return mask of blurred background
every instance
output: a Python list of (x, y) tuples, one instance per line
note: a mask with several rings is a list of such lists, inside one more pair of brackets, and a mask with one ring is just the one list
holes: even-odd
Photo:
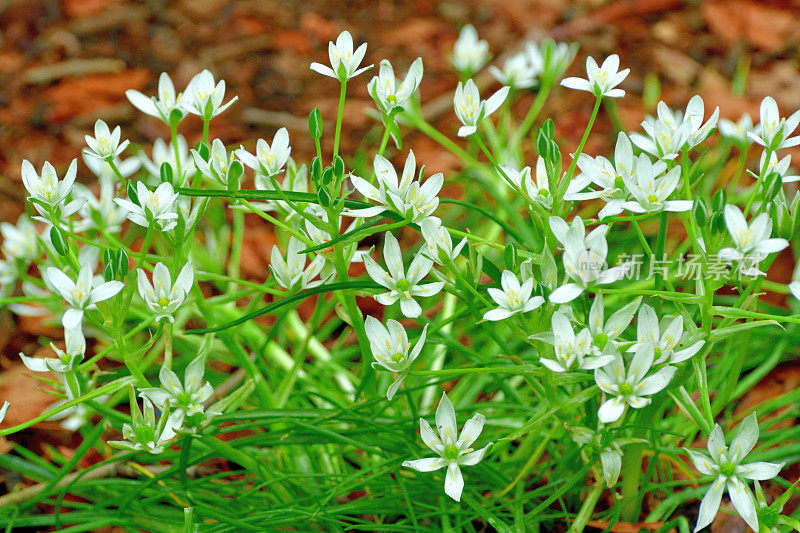
[[(307, 131), (307, 115), (318, 106), (330, 133), (338, 99), (338, 84), (309, 70), (311, 61), (327, 62), (327, 43), (347, 28), (357, 43), (368, 42), (365, 65), (389, 58), (398, 73), (420, 55), (425, 63), (421, 96), (426, 118), (454, 139), (457, 127), (450, 96), (457, 82), (448, 60), (460, 27), (471, 22), (488, 42), (496, 59), (513, 52), (528, 38), (578, 42), (581, 47), (568, 75), (583, 75), (584, 58), (619, 53), (622, 67), (632, 69), (622, 86), (629, 94), (615, 104), (622, 127), (634, 130), (661, 98), (675, 108), (683, 108), (693, 94), (702, 94), (708, 112), (719, 105), (722, 117), (737, 119), (744, 111), (757, 118), (759, 101), (768, 94), (777, 99), (784, 117), (800, 106), (800, 2), (796, 0), (476, 0), (464, 1), (432, 0), (296, 1), (197, 0), (179, 2), (104, 0), (0, 0), (0, 221), (15, 221), (23, 211), (25, 192), (20, 179), (20, 161), (28, 158), (38, 169), (46, 159), (61, 173), (84, 146), (84, 138), (98, 118), (122, 127), (123, 137), (132, 141), (128, 157), (144, 150), (149, 157), (153, 140), (170, 135), (165, 125), (136, 111), (124, 95), (128, 88), (154, 95), (160, 72), (168, 72), (180, 91), (193, 75), (205, 68), (227, 82), (226, 100), (237, 94), (240, 101), (211, 123), (211, 135), (234, 147), (241, 143), (250, 150), (258, 137), (270, 139), (280, 126), (288, 127), (295, 160), (309, 160), (313, 147)], [(34, 319), (22, 317), (13, 323), (7, 314), (0, 318), (0, 398), (14, 398), (24, 393), (30, 401), (12, 411), (21, 422), (39, 413), (53, 400), (25, 373), (17, 355), (21, 348), (38, 346), (37, 337), (58, 335)], [(381, 131), (364, 111), (374, 106), (365, 89), (372, 72), (355, 79), (348, 88), (342, 151), (348, 157), (358, 157), (357, 147), (377, 147)], [(565, 155), (575, 149), (595, 100), (584, 92), (555, 90), (541, 116), (554, 118)], [(459, 161), (428, 138), (412, 132), (404, 141), (403, 152), (411, 147), (430, 173), (456, 171)], [(253, 229), (242, 260), (243, 273), (264, 276), (272, 237), (267, 229)], [(593, 154), (610, 150), (615, 135), (608, 113), (602, 113), (585, 152)], [(181, 122), (181, 131), (192, 147), (201, 137), (201, 123), (195, 116)], [(777, 389), (800, 386), (800, 372), (775, 377)], [(521, 116), (536, 93), (527, 93), (516, 103)], [(96, 182), (81, 161), (78, 181)]]

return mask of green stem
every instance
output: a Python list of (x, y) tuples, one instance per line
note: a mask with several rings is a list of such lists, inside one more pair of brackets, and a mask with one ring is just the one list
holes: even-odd
[(563, 182), (568, 184), (572, 177), (578, 160), (587, 140), (597, 116), (602, 102), (602, 96), (597, 98), (596, 102), (584, 133), (581, 139), (577, 149), (573, 155), (572, 161), (565, 175)]
[(340, 137), (341, 127), (343, 116), (346, 91), (346, 81), (342, 81), (341, 85), (337, 118), (335, 132), (333, 154), (333, 160), (338, 156)]
[(169, 369), (173, 368), (172, 367), (173, 351), (173, 325), (170, 321), (166, 321), (165, 328), (165, 345), (164, 366)]
[(642, 470), (643, 444), (632, 444), (627, 447), (623, 458), (622, 483), (621, 518), (627, 522), (638, 522), (638, 518), (640, 513), (639, 497), (639, 493)]
[(747, 203), (744, 211), (744, 215), (746, 218), (757, 196), (757, 194), (766, 176), (766, 171), (768, 167), (772, 152), (770, 149), (766, 149), (764, 153), (764, 163), (760, 171), (759, 176), (754, 186)]
[[(177, 138), (177, 122), (175, 122), (170, 124), (171, 140), (173, 146), (173, 150), (175, 159), (177, 178), (177, 183), (182, 183), (182, 173), (179, 148)], [(204, 120), (204, 131), (207, 124)]]
[(568, 533), (581, 533), (584, 529), (591, 516), (604, 488), (602, 477), (599, 477), (591, 491), (587, 496), (582, 505)]

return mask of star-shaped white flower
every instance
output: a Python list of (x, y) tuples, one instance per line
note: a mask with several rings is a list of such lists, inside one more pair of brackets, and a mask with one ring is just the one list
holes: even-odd
[(271, 253), (270, 267), (277, 283), (282, 287), (291, 291), (297, 291), (315, 287), (325, 282), (328, 278), (313, 280), (322, 270), (325, 264), (325, 259), (319, 254), (306, 266), (307, 254), (300, 253), (307, 247), (300, 241), (292, 236), (289, 241), (285, 260), (278, 246), (273, 246)]
[(755, 132), (753, 121), (749, 114), (746, 113), (741, 116), (739, 120), (735, 122), (724, 118), (719, 120), (718, 127), (719, 132), (722, 136), (732, 140), (740, 145), (745, 146), (750, 145), (752, 141), (749, 136), (749, 133)]
[(420, 417), (420, 432), (423, 442), (439, 456), (437, 457), (403, 461), (403, 466), (422, 472), (428, 472), (447, 467), (445, 478), (445, 493), (456, 501), (460, 501), (464, 483), (460, 466), (472, 466), (482, 460), (491, 442), (482, 448), (475, 450), (471, 447), (480, 435), (485, 422), (485, 416), (479, 413), (474, 416), (466, 422), (459, 436), (454, 406), (444, 392), (435, 415), (438, 437), (428, 422)]
[(162, 183), (153, 191), (149, 190), (143, 182), (138, 182), (136, 190), (139, 203), (135, 203), (129, 199), (115, 199), (116, 203), (128, 211), (128, 218), (133, 222), (141, 226), (148, 227), (152, 224), (163, 231), (169, 231), (176, 226), (178, 217), (176, 204), (179, 195), (174, 190), (170, 183)]
[(627, 76), (631, 69), (626, 69), (619, 71), (620, 60), (618, 54), (613, 54), (605, 59), (599, 67), (593, 57), (587, 57), (586, 64), (587, 79), (575, 77), (566, 78), (561, 81), (561, 85), (568, 88), (590, 92), (599, 98), (604, 97), (621, 97), (625, 95), (625, 91), (621, 89), (616, 88)]
[(661, 391), (669, 384), (676, 370), (675, 366), (665, 366), (648, 376), (654, 362), (654, 355), (653, 348), (647, 344), (638, 348), (627, 370), (623, 357), (618, 353), (614, 354), (612, 362), (606, 366), (595, 370), (595, 380), (600, 389), (609, 396), (598, 409), (598, 417), (601, 423), (609, 423), (617, 421), (622, 415), (627, 404), (632, 408), (639, 409), (649, 404), (653, 401), (648, 397)]
[(84, 314), (84, 310), (95, 308), (97, 303), (111, 298), (121, 291), (124, 286), (120, 281), (112, 281), (104, 282), (95, 287), (92, 267), (88, 264), (84, 264), (81, 268), (75, 282), (61, 270), (54, 267), (48, 267), (43, 274), (44, 279), (56, 292), (62, 296), (70, 307), (64, 314), (62, 320), (63, 327), (67, 330), (80, 327)]
[(759, 432), (756, 415), (754, 412), (742, 421), (729, 447), (725, 445), (725, 438), (721, 427), (716, 423), (709, 436), (707, 446), (709, 455), (685, 447), (695, 466), (702, 474), (716, 476), (701, 502), (695, 532), (701, 530), (712, 522), (718, 511), (723, 493), (727, 490), (735, 509), (753, 531), (759, 531), (758, 518), (753, 495), (743, 479), (762, 481), (775, 478), (783, 467), (783, 463), (754, 462), (742, 464), (746, 456), (751, 452), (758, 440)]
[(379, 366), (399, 375), (387, 390), (387, 399), (391, 401), (402, 382), (408, 374), (412, 364), (420, 353), (424, 345), (427, 331), (427, 323), (423, 329), (415, 345), (411, 347), (405, 330), (399, 322), (389, 319), (385, 327), (374, 317), (368, 316), (365, 322), (365, 329), (372, 353), (376, 361), (372, 363), (372, 367), (377, 370)]
[(549, 298), (552, 303), (567, 303), (581, 295), (589, 286), (607, 284), (622, 279), (630, 267), (628, 263), (611, 268), (607, 266), (608, 247), (605, 235), (608, 230), (608, 225), (600, 225), (586, 235), (583, 220), (579, 216), (575, 217), (569, 226), (561, 217), (553, 216), (550, 220), (550, 226), (555, 236), (564, 246), (564, 253), (562, 258), (567, 278), (573, 280), (563, 284), (551, 293)]
[(414, 258), (406, 272), (402, 258), (402, 253), (397, 239), (388, 231), (385, 235), (383, 254), (388, 270), (384, 271), (370, 256), (364, 256), (364, 262), (368, 273), (373, 280), (389, 290), (389, 292), (376, 295), (373, 298), (383, 305), (391, 305), (399, 300), (402, 314), (410, 318), (417, 318), (423, 310), (415, 298), (435, 296), (444, 286), (444, 282), (433, 282), (422, 285), (418, 284), (431, 270), (433, 262), (419, 252)]
[(151, 400), (160, 410), (165, 411), (168, 404), (171, 411), (167, 426), (173, 429), (172, 434), (166, 436), (162, 435), (162, 439), (167, 440), (173, 437), (176, 431), (183, 428), (185, 420), (198, 414), (203, 414), (205, 410), (204, 403), (213, 394), (213, 386), (208, 382), (202, 382), (205, 369), (205, 354), (201, 353), (186, 367), (183, 384), (173, 370), (162, 365), (159, 375), (161, 386), (142, 389), (139, 396)]
[(660, 322), (652, 306), (645, 304), (640, 308), (637, 320), (637, 341), (629, 348), (627, 352), (635, 352), (642, 346), (650, 346), (654, 352), (654, 364), (676, 364), (687, 360), (696, 354), (703, 346), (706, 341), (700, 340), (685, 348), (676, 351), (677, 346), (682, 343), (684, 328), (684, 320), (682, 316), (664, 316)]
[(191, 262), (186, 263), (180, 271), (173, 284), (169, 270), (163, 263), (159, 262), (154, 267), (152, 279), (152, 284), (148, 279), (144, 269), (137, 269), (137, 286), (139, 294), (147, 306), (156, 316), (156, 321), (166, 319), (170, 322), (174, 322), (174, 314), (183, 303), (191, 288), (194, 281), (194, 270)]
[(37, 173), (33, 165), (27, 160), (23, 160), (21, 167), (21, 175), (23, 183), (29, 195), (28, 198), (32, 203), (41, 216), (49, 220), (51, 212), (58, 210), (55, 214), (62, 217), (68, 216), (76, 212), (85, 202), (79, 198), (68, 203), (66, 201), (72, 190), (77, 173), (77, 160), (73, 159), (63, 179), (59, 179), (53, 166), (48, 161), (43, 164), (41, 174)]
[(636, 159), (635, 170), (631, 175), (623, 176), (624, 183), (633, 200), (623, 202), (622, 207), (634, 213), (653, 213), (663, 211), (678, 212), (689, 211), (692, 207), (692, 200), (668, 200), (678, 186), (681, 175), (681, 168), (677, 166), (663, 175), (656, 174), (656, 170), (663, 168), (659, 165), (654, 165), (647, 155), (642, 154)]
[(718, 254), (721, 259), (741, 262), (743, 275), (755, 277), (766, 274), (758, 269), (758, 264), (770, 254), (779, 252), (789, 246), (789, 242), (782, 238), (771, 238), (772, 228), (772, 222), (767, 213), (763, 213), (757, 216), (748, 224), (741, 210), (736, 206), (727, 203), (724, 209), (723, 214), (727, 228), (735, 246), (721, 249)]
[(337, 79), (343, 83), (367, 70), (374, 65), (371, 65), (358, 69), (365, 55), (367, 47), (366, 43), (361, 44), (354, 52), (353, 45), (353, 40), (351, 34), (345, 30), (339, 34), (335, 44), (329, 41), (329, 57), (331, 68), (318, 62), (312, 62), (310, 66), (311, 70), (323, 75)]
[(397, 108), (403, 108), (419, 86), (423, 73), (422, 58), (417, 58), (411, 65), (403, 81), (399, 83), (395, 76), (391, 63), (385, 59), (380, 62), (378, 75), (373, 77), (367, 87), (369, 92), (376, 104), (384, 115), (389, 115)]
[(606, 365), (613, 360), (613, 355), (605, 353), (595, 355), (596, 351), (593, 348), (591, 332), (589, 328), (583, 328), (576, 335), (568, 317), (562, 312), (557, 312), (552, 315), (551, 323), (552, 327), (551, 331), (532, 335), (531, 339), (544, 341), (554, 346), (554, 359), (541, 357), (540, 362), (551, 371), (560, 373), (582, 369), (591, 370), (599, 368)]
[(476, 30), (472, 25), (467, 24), (460, 31), (459, 36), (454, 45), (453, 54), (451, 58), (452, 63), (455, 69), (460, 73), (467, 76), (471, 76), (480, 70), (488, 61), (490, 57), (489, 48), (489, 43), (485, 40), (480, 40)]
[(589, 314), (588, 321), (588, 325), (594, 347), (595, 354), (600, 354), (609, 345), (616, 349), (619, 345), (618, 338), (629, 325), (641, 303), (641, 297), (635, 299), (618, 310), (605, 320), (604, 298), (602, 294), (598, 293), (594, 298)]
[(85, 140), (88, 146), (84, 151), (85, 154), (91, 156), (104, 160), (112, 159), (119, 156), (125, 149), (129, 145), (130, 141), (126, 140), (120, 142), (121, 134), (121, 129), (119, 125), (111, 132), (108, 126), (103, 120), (97, 120), (94, 127), (95, 137), (85, 135)]
[(438, 264), (443, 265), (448, 264), (456, 259), (460, 255), (462, 248), (467, 244), (467, 239), (465, 236), (454, 248), (449, 231), (443, 226), (438, 218), (432, 217), (428, 217), (421, 222), (421, 232), (428, 248), (427, 253), (429, 258)]
[(455, 114), (462, 124), (458, 131), (458, 137), (466, 137), (475, 133), (481, 121), (499, 109), (509, 94), (509, 87), (504, 86), (486, 100), (481, 100), (477, 86), (470, 78), (463, 85), (460, 81), (455, 91), (454, 102)]
[(540, 296), (531, 296), (534, 280), (533, 278), (528, 278), (521, 285), (517, 278), (511, 271), (505, 270), (501, 276), (501, 282), (502, 290), (493, 287), (488, 289), (489, 294), (498, 307), (488, 311), (483, 316), (483, 320), (496, 321), (506, 319), (515, 314), (529, 312), (541, 306), (546, 301)]
[(19, 354), (25, 366), (30, 370), (36, 372), (52, 372), (61, 374), (72, 371), (80, 364), (84, 356), (86, 348), (86, 343), (81, 327), (74, 328), (65, 330), (65, 349), (63, 350), (51, 342), (51, 346), (57, 357), (55, 358), (41, 358), (29, 357), (21, 353)]
[(158, 90), (156, 96), (148, 97), (136, 90), (126, 90), (126, 96), (131, 104), (145, 114), (158, 118), (168, 125), (173, 111), (177, 109), (181, 112), (180, 119), (186, 116), (180, 106), (182, 96), (180, 93), (176, 95), (173, 83), (169, 75), (164, 71), (159, 78)]
[(289, 136), (286, 128), (282, 127), (276, 132), (271, 144), (267, 143), (265, 139), (258, 139), (256, 147), (256, 156), (252, 155), (242, 147), (235, 152), (237, 156), (243, 164), (267, 176), (274, 176), (281, 172), (289, 159), (291, 148), (289, 144)]
[(180, 99), (179, 105), (185, 112), (197, 115), (207, 122), (221, 113), (239, 99), (235, 96), (225, 104), (221, 103), (225, 96), (225, 81), (221, 80), (215, 85), (214, 77), (209, 70), (203, 70), (191, 79)]
[(169, 427), (168, 416), (167, 412), (162, 412), (157, 421), (153, 402), (147, 398), (143, 398), (143, 413), (139, 411), (138, 405), (134, 404), (131, 424), (125, 423), (122, 428), (123, 441), (108, 441), (109, 445), (115, 448), (136, 451), (146, 451), (153, 454), (158, 454), (162, 453), (166, 444), (175, 434), (174, 428)]
[[(607, 203), (598, 214), (598, 218), (602, 219), (611, 216), (619, 215), (624, 209), (623, 204), (630, 199), (630, 195), (625, 184), (626, 180), (632, 180), (636, 170), (637, 159), (634, 155), (630, 138), (623, 132), (619, 132), (617, 139), (613, 163), (604, 157), (600, 156), (594, 157), (581, 153), (576, 164), (582, 172), (571, 181), (564, 196), (564, 200), (577, 201), (599, 198)], [(666, 163), (658, 160), (653, 166), (653, 174), (658, 176), (664, 173), (667, 168)], [(584, 189), (592, 185), (597, 186), (594, 190), (584, 191)]]
[(405, 217), (411, 222), (419, 223), (431, 216), (439, 204), (438, 194), (443, 186), (444, 178), (442, 173), (436, 173), (421, 183), (424, 166), (420, 171), (418, 180), (414, 180), (416, 169), (415, 155), (410, 151), (405, 163), (399, 182), (395, 167), (384, 157), (377, 155), (374, 160), (374, 170), (378, 184), (377, 188), (361, 177), (351, 175), (350, 179), (356, 190), (366, 198), (380, 205), (358, 209), (347, 209), (342, 213), (347, 216), (362, 218), (375, 216), (389, 209)]
[(511, 87), (515, 89), (524, 89), (532, 87), (538, 82), (538, 77), (541, 73), (543, 65), (541, 61), (541, 56), (534, 56), (525, 49), (507, 59), (501, 69), (493, 65), (489, 67), (489, 71), (496, 80), (503, 85)]
[(760, 107), (760, 122), (755, 132), (748, 132), (748, 138), (772, 151), (792, 147), (800, 144), (800, 136), (790, 137), (800, 124), (800, 109), (787, 118), (781, 118), (776, 101), (771, 97), (767, 96), (762, 101)]

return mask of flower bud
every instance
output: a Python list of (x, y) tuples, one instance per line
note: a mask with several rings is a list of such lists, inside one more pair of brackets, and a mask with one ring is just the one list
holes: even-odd
[(173, 184), (173, 171), (172, 167), (170, 163), (165, 161), (160, 168), (160, 179), (162, 183), (168, 183)]
[(52, 244), (54, 248), (58, 254), (65, 257), (68, 255), (69, 245), (68, 238), (64, 232), (59, 228), (52, 226), (50, 230), (50, 239)]
[(722, 213), (725, 206), (727, 202), (727, 195), (725, 189), (719, 189), (714, 195), (712, 201), (712, 209), (714, 213)]
[(696, 198), (693, 205), (692, 212), (694, 217), (697, 224), (701, 228), (705, 226), (708, 220), (708, 211), (704, 201), (700, 198)]
[(316, 107), (309, 115), (308, 121), (309, 127), (309, 132), (311, 137), (316, 140), (320, 139), (322, 134), (322, 122), (320, 110)]

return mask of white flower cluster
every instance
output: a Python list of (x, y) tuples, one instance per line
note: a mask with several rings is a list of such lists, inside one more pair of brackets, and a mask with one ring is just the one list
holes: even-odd
[[(618, 132), (612, 158), (582, 152), (603, 98), (621, 98), (627, 74), (615, 53), (602, 62), (586, 59), (586, 78), (568, 77), (559, 85), (593, 94), (596, 105), (582, 140), (564, 172), (552, 122), (546, 120), (536, 136), (536, 170), (524, 165), (522, 143), (536, 118), (533, 112), (514, 133), (501, 130), (513, 121), (488, 119), (510, 113), (513, 95), (533, 88), (546, 97), (575, 58), (575, 46), (532, 42), (489, 71), (502, 86), (485, 100), (472, 77), (490, 61), (489, 46), (470, 25), (462, 28), (451, 59), (462, 80), (455, 88), (453, 104), (465, 150), (421, 119), (417, 97), (423, 73), (422, 59), (413, 60), (401, 82), (387, 59), (367, 85), (385, 130), (378, 152), (348, 170), (338, 151), (346, 86), (363, 71), (367, 45), (355, 46), (351, 34), (344, 30), (328, 48), (330, 66), (312, 62), (310, 69), (341, 83), (340, 108), (329, 165), (323, 162), (320, 111), (312, 112), (308, 127), (318, 155), (306, 165), (294, 161), (287, 128), (278, 128), (273, 137), (231, 151), (222, 140), (209, 138), (209, 122), (237, 100), (225, 101), (225, 82), (204, 69), (178, 94), (168, 74), (161, 75), (155, 97), (128, 90), (132, 105), (169, 126), (171, 138), (155, 142), (151, 155), (121, 159), (131, 143), (99, 119), (84, 151), (86, 166), (98, 178), (99, 197), (77, 182), (77, 159), (59, 176), (54, 165), (22, 162), (21, 177), (36, 216), (1, 225), (3, 258), (0, 262), (0, 299), (20, 290), (24, 297), (10, 299), (14, 312), (60, 317), (65, 344), (52, 343), (53, 357), (20, 357), (30, 371), (55, 373), (68, 406), (66, 427), (79, 427), (93, 412), (79, 401), (88, 392), (97, 402), (126, 387), (130, 393), (130, 415), (113, 447), (162, 455), (176, 438), (201, 438), (222, 408), (238, 409), (255, 389), (265, 405), (273, 400), (260, 369), (265, 364), (249, 335), (256, 325), (221, 334), (218, 344), (209, 332), (227, 330), (258, 316), (261, 297), (272, 298), (263, 313), (318, 296), (311, 331), (277, 320), (276, 339), (291, 336), (305, 339), (289, 355), (268, 337), (259, 350), (291, 373), (278, 392), (280, 407), (308, 359), (321, 362), (350, 400), (371, 392), (368, 360), (389, 403), (400, 394), (413, 412), (432, 408), (436, 381), (422, 383), (421, 403), (414, 382), (420, 375), (469, 384), (469, 374), (492, 374), (475, 347), (452, 334), (452, 324), (464, 321), (486, 332), (509, 362), (500, 373), (521, 368), (483, 406), (502, 405), (528, 377), (544, 408), (551, 409), (548, 386), (585, 403), (554, 407), (550, 437), (570, 429), (566, 442), (599, 482), (613, 488), (621, 475), (639, 479), (641, 463), (622, 473), (625, 446), (649, 444), (646, 431), (671, 398), (708, 436), (708, 454), (687, 450), (697, 470), (712, 480), (700, 506), (696, 531), (713, 522), (725, 490), (747, 525), (759, 532), (760, 486), (754, 496), (745, 480), (765, 481), (778, 475), (783, 464), (743, 461), (758, 442), (756, 414), (744, 418), (729, 448), (713, 413), (705, 358), (720, 340), (787, 317), (771, 313), (768, 320), (731, 323), (760, 316), (753, 300), (772, 261), (800, 231), (800, 199), (789, 204), (781, 185), (800, 180), (777, 152), (799, 144), (800, 111), (783, 120), (773, 99), (763, 99), (758, 126), (746, 115), (736, 123), (719, 118), (719, 108), (706, 118), (702, 97), (692, 97), (684, 111), (672, 111), (663, 101), (641, 125), (642, 133)], [(420, 437), (436, 457), (403, 461), (402, 466), (426, 473), (444, 468), (444, 492), (460, 502), (465, 486), (461, 468), (482, 462), (493, 443), (474, 448), (488, 419), (477, 413), (459, 430), (455, 409), (472, 411), (468, 399), (446, 386), (435, 413), (436, 429), (420, 417)], [(494, 233), (484, 239), (481, 228), (453, 229), (455, 217), (441, 205), (468, 203), (442, 197), (450, 189), (443, 172), (426, 175), (413, 151), (401, 151), (402, 126), (417, 127), (465, 160), (465, 176), (488, 188), (505, 182), (498, 205), (468, 205), (492, 223)], [(754, 142), (763, 148), (753, 187), (741, 191), (736, 183), (711, 195), (704, 187), (705, 167), (690, 157), (717, 130), (743, 151)], [(611, 266), (611, 259), (636, 241), (651, 258), (695, 251), (706, 276), (686, 293), (666, 274), (644, 283), (619, 284), (631, 271), (631, 262)], [(247, 214), (268, 221), (275, 230), (267, 281), (239, 279)], [(354, 330), (365, 372), (360, 389), (353, 387), (355, 373), (339, 367), (350, 351), (332, 355), (312, 330), (327, 312)], [(223, 345), (249, 375), (240, 395), (211, 404), (216, 389), (205, 378), (210, 355)], [(105, 354), (126, 365), (131, 377), (106, 391), (99, 387), (98, 357), (86, 360), (88, 336), (111, 346)], [(747, 288), (729, 276), (716, 286), (708, 274), (712, 253), (753, 280)], [(176, 128), (189, 113), (203, 122), (203, 139), (192, 149)], [(463, 377), (443, 367), (452, 346), (475, 360)], [(726, 280), (742, 294), (732, 307), (714, 296)], [(367, 294), (384, 307), (364, 318), (355, 297)], [(527, 431), (542, 420), (523, 423), (501, 416), (490, 424)], [(183, 334), (190, 319), (208, 323), (203, 340)], [(405, 160), (401, 171), (386, 152), (390, 136)], [(691, 373), (701, 394), (702, 413), (685, 387)], [(361, 244), (382, 237), (382, 259)], [(659, 228), (652, 248), (640, 224)], [(163, 352), (156, 387), (149, 366)], [(785, 289), (800, 300), (800, 279)], [(147, 342), (131, 347), (142, 329), (149, 335)], [(630, 243), (608, 239), (611, 233), (631, 236)], [(684, 226), (680, 233), (670, 230), (679, 217)], [(254, 294), (246, 309), (235, 303)], [(591, 509), (574, 519), (588, 521)], [(530, 439), (518, 446), (529, 454)]]

